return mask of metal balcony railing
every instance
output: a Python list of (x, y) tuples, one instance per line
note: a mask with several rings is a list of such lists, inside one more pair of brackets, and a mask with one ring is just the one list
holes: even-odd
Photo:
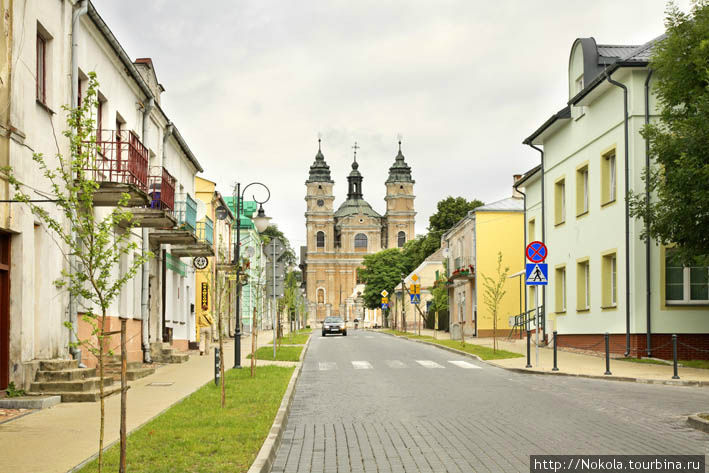
[(175, 187), (176, 179), (163, 167), (153, 167), (148, 183), (148, 191), (150, 198), (150, 208), (164, 210), (175, 210)]
[(136, 134), (131, 131), (123, 130), (110, 130), (102, 129), (96, 131), (96, 149), (90, 151), (89, 163), (84, 170), (91, 174), (91, 178), (98, 182), (107, 182), (133, 185), (147, 193), (148, 181), (148, 150), (142, 143)]
[(458, 257), (449, 259), (448, 270), (448, 275), (449, 280), (457, 277), (474, 275), (475, 268), (474, 267), (474, 260), (472, 256), (462, 256)]
[(213, 224), (212, 220), (207, 216), (204, 221), (197, 222), (197, 230), (196, 234), (199, 241), (211, 245), (213, 244)]
[(189, 194), (184, 193), (182, 194), (178, 194), (175, 204), (174, 214), (179, 226), (189, 229), (194, 233), (196, 230), (196, 225), (197, 203)]

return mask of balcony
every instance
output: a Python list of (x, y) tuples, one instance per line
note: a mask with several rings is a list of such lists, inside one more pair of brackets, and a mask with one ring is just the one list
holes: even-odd
[(93, 196), (93, 205), (98, 206), (116, 206), (125, 193), (130, 197), (127, 206), (132, 207), (148, 205), (148, 151), (134, 132), (125, 130), (96, 130), (96, 148), (90, 152), (89, 163), (84, 170), (88, 176), (99, 184), (99, 188)]
[(213, 246), (213, 224), (212, 220), (207, 216), (204, 221), (197, 222), (197, 238), (199, 242), (206, 243)]
[[(196, 233), (196, 219), (197, 205), (195, 201), (189, 194), (185, 193), (177, 195), (173, 193), (174, 199), (174, 209), (162, 211), (171, 215), (174, 228), (163, 228), (152, 231), (149, 236), (152, 244), (161, 244), (182, 245), (186, 247), (191, 247), (198, 244)], [(169, 203), (167, 195), (163, 196), (161, 187), (160, 197), (155, 193), (152, 194), (151, 206), (154, 205), (158, 207), (163, 206), (167, 207)], [(172, 253), (177, 257), (186, 256), (200, 256), (187, 253), (178, 255), (178, 251), (173, 249)], [(170, 182), (161, 181), (161, 186)]]
[(464, 278), (471, 279), (475, 277), (475, 270), (473, 257), (469, 256), (462, 256), (453, 259), (449, 259), (448, 278), (449, 283), (455, 280)]
[(178, 196), (178, 199), (175, 203), (175, 207), (174, 211), (178, 227), (190, 230), (193, 234), (196, 230), (196, 225), (197, 203), (189, 194), (185, 193)]
[(147, 206), (140, 208), (136, 208), (132, 210), (134, 224), (138, 227), (149, 228), (171, 228), (175, 226), (177, 221), (173, 213), (175, 205), (175, 190), (176, 180), (163, 166), (153, 166), (148, 179), (148, 195), (150, 202)]
[(194, 228), (192, 234), (195, 240), (192, 242), (181, 245), (172, 249), (172, 255), (180, 257), (214, 256), (213, 239), (213, 222), (208, 216), (202, 221), (196, 222), (197, 203), (187, 194), (185, 194), (184, 204), (180, 204), (180, 210), (177, 215), (178, 223), (178, 232), (183, 231), (188, 231)]

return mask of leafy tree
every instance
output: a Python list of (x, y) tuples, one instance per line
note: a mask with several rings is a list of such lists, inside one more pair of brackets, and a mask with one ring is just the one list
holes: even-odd
[(270, 225), (261, 233), (261, 237), (265, 245), (266, 245), (270, 242), (272, 238), (279, 238), (285, 247), (286, 250), (280, 260), (284, 262), (287, 267), (294, 265), (296, 261), (296, 257), (295, 252), (292, 247), (289, 240), (281, 230), (275, 225)]
[[(106, 331), (107, 312), (124, 287), (135, 275), (153, 254), (141, 254), (132, 259), (123, 273), (119, 272), (119, 263), (125, 257), (140, 253), (141, 249), (131, 238), (131, 229), (136, 225), (127, 206), (131, 196), (123, 194), (116, 205), (107, 212), (94, 213), (94, 195), (99, 189), (99, 184), (94, 178), (98, 173), (97, 163), (101, 160), (94, 130), (96, 125), (91, 113), (96, 110), (98, 84), (95, 73), (90, 71), (87, 88), (81, 104), (78, 108), (62, 107), (67, 113), (67, 129), (62, 133), (69, 141), (70, 156), (63, 156), (58, 149), (56, 165), (50, 165), (42, 153), (33, 153), (33, 159), (50, 186), (52, 197), (59, 212), (53, 212), (35, 203), (25, 191), (26, 185), (16, 177), (10, 166), (0, 169), (14, 190), (14, 200), (25, 203), (37, 219), (43, 222), (55, 235), (67, 257), (72, 254), (76, 262), (74, 267), (61, 269), (61, 277), (54, 282), (56, 286), (64, 289), (83, 306), (82, 318), (91, 328), (90, 337), (70, 345), (86, 347), (98, 360), (99, 374), (100, 414), (98, 472), (102, 471), (105, 418), (104, 373), (105, 357), (112, 333)], [(121, 436), (121, 457), (125, 458), (125, 438)], [(79, 329), (67, 321), (67, 328), (77, 333)], [(125, 419), (125, 412), (121, 410), (121, 424)], [(128, 395), (124, 390), (122, 396)]]
[(407, 267), (407, 274), (412, 271), (424, 261), (429, 256), (440, 248), (440, 236), (437, 236), (433, 233), (428, 233), (426, 236), (420, 235), (414, 239), (406, 242), (403, 249), (404, 257)]
[(502, 268), (502, 261), (503, 257), (502, 252), (498, 252), (498, 258), (495, 279), (486, 275), (481, 273), (484, 291), (483, 296), (485, 305), (488, 307), (493, 323), (493, 351), (497, 351), (497, 327), (499, 306), (506, 292), (504, 287), (509, 271), (509, 267)]
[(437, 203), (437, 212), (429, 217), (429, 232), (435, 233), (439, 238), (446, 231), (452, 227), (460, 220), (466, 216), (469, 211), (483, 205), (482, 201), (475, 199), (468, 201), (463, 197), (455, 197), (449, 196)]
[(393, 294), (395, 286), (400, 283), (402, 273), (406, 274), (407, 266), (403, 252), (396, 248), (392, 248), (375, 253), (364, 257), (363, 263), (363, 267), (358, 269), (359, 278), (365, 285), (365, 290), (362, 296), (366, 307), (372, 309), (380, 308), (382, 290), (386, 290), (391, 294)]
[(643, 179), (649, 189), (656, 197), (647, 202), (644, 194), (634, 194), (629, 197), (631, 216), (644, 220), (648, 227), (641, 237), (648, 235), (662, 244), (676, 244), (679, 256), (686, 264), (696, 258), (708, 259), (709, 237), (709, 145), (709, 1), (699, 0), (694, 3), (690, 14), (684, 13), (675, 5), (670, 3), (665, 23), (667, 36), (655, 46), (650, 64), (653, 73), (654, 89), (659, 105), (660, 121), (645, 126), (641, 132), (648, 141), (654, 164), (644, 172)]

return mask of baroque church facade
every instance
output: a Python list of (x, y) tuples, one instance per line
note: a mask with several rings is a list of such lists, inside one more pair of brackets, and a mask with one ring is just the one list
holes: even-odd
[[(386, 213), (380, 216), (363, 197), (363, 177), (356, 159), (356, 142), (354, 159), (348, 178), (347, 199), (335, 210), (334, 184), (319, 142), (315, 162), (311, 165), (306, 185), (306, 213), (307, 246), (301, 247), (301, 262), (309, 307), (309, 321), (321, 321), (329, 315), (338, 315), (348, 320), (353, 320), (358, 312), (353, 310), (355, 291), (358, 287), (357, 268), (361, 266), (364, 256), (389, 248), (403, 247), (404, 243), (415, 236), (414, 181), (399, 144), (399, 150), (390, 169), (386, 183)], [(361, 312), (361, 298), (355, 305)]]

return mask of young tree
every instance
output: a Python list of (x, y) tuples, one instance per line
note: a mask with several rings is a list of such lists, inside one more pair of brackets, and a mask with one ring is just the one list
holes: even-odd
[(493, 323), (493, 350), (497, 351), (497, 330), (499, 306), (505, 294), (504, 285), (507, 279), (509, 267), (502, 268), (502, 252), (498, 252), (498, 258), (495, 279), (484, 274), (480, 274), (483, 280), (484, 292), (483, 296), (485, 305), (488, 307)]
[[(123, 273), (119, 273), (119, 261), (141, 250), (139, 245), (131, 239), (131, 229), (134, 225), (131, 212), (127, 208), (130, 198), (129, 194), (123, 194), (116, 206), (97, 215), (94, 208), (94, 195), (100, 188), (95, 179), (99, 157), (92, 113), (96, 109), (98, 84), (95, 73), (91, 72), (81, 106), (76, 108), (62, 107), (67, 113), (67, 129), (62, 133), (69, 141), (69, 156), (65, 156), (57, 149), (56, 164), (50, 164), (42, 153), (34, 153), (33, 159), (50, 187), (54, 203), (59, 211), (58, 215), (33, 202), (23, 182), (18, 179), (10, 166), (0, 169), (14, 189), (14, 200), (26, 203), (35, 217), (44, 223), (55, 235), (67, 257), (72, 256), (76, 259), (76, 266), (62, 269), (60, 278), (55, 281), (57, 287), (65, 289), (83, 308), (82, 320), (91, 326), (91, 336), (71, 345), (85, 347), (98, 359), (99, 375), (100, 417), (98, 471), (102, 470), (105, 420), (104, 371), (105, 358), (112, 334), (106, 332), (107, 312), (125, 285), (152, 255), (144, 254), (133, 258)], [(66, 322), (66, 327), (76, 333), (79, 329)]]
[(670, 3), (666, 20), (666, 37), (655, 45), (650, 63), (660, 116), (659, 121), (645, 126), (642, 132), (649, 145), (654, 164), (644, 172), (643, 179), (654, 197), (648, 202), (644, 193), (632, 194), (629, 199), (631, 216), (644, 220), (647, 226), (641, 237), (650, 236), (662, 244), (676, 244), (679, 256), (686, 265), (698, 257), (708, 261), (709, 245), (709, 147), (709, 44), (709, 0), (696, 0), (689, 14), (684, 13), (674, 4)]

